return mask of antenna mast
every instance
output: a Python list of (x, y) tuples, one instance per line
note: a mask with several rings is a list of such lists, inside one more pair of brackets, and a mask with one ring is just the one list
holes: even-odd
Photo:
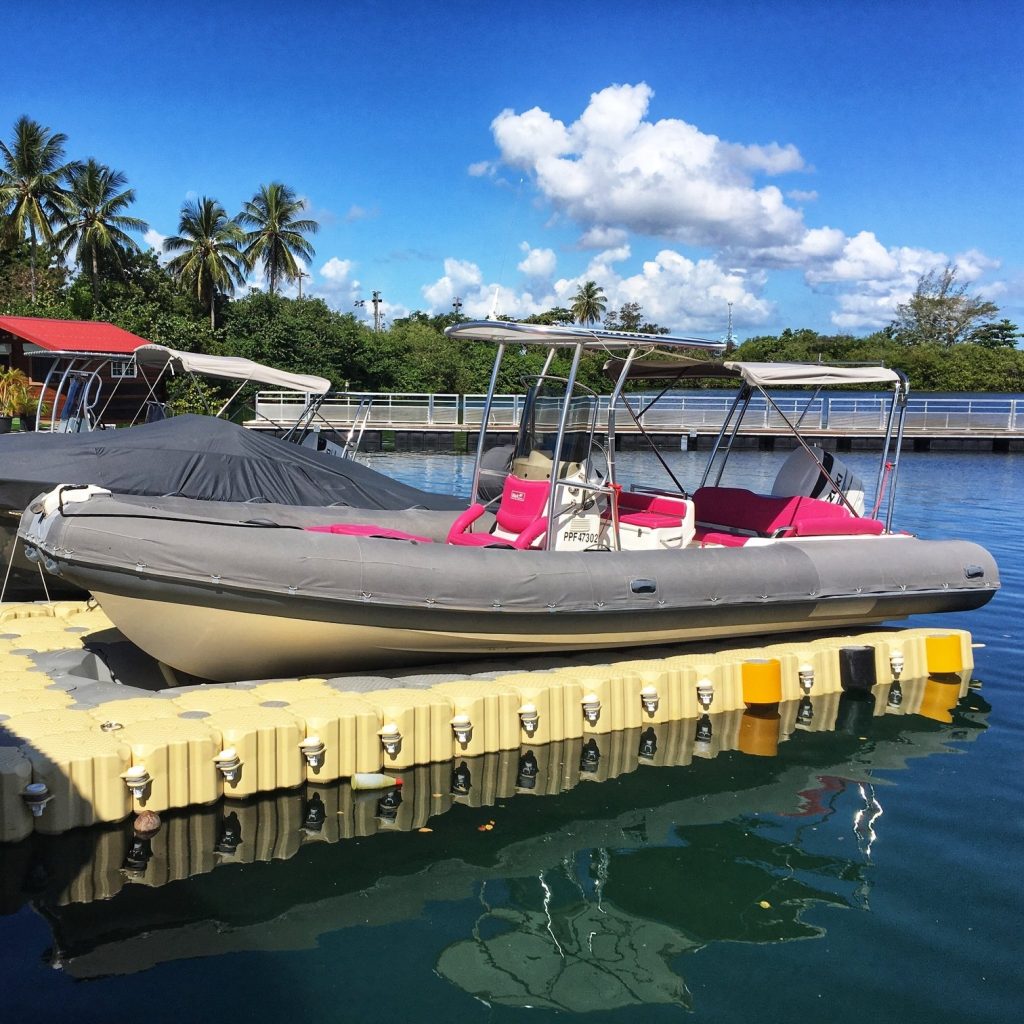
[(726, 351), (730, 352), (734, 350), (736, 346), (736, 340), (733, 331), (733, 302), (729, 300), (728, 304), (727, 334), (724, 340), (726, 344)]

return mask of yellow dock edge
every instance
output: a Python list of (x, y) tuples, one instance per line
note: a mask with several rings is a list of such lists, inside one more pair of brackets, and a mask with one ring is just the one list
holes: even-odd
[[(973, 662), (971, 634), (961, 630), (910, 629), (786, 642), (764, 646), (703, 649), (656, 658), (436, 681), (421, 688), (402, 687), (400, 679), (381, 681), (381, 690), (346, 690), (321, 678), (273, 681), (240, 688), (200, 687), (133, 696), (82, 704), (78, 690), (61, 673), (41, 671), (36, 659), (42, 654), (76, 650), (75, 642), (112, 626), (97, 608), (77, 603), (0, 607), (0, 842), (18, 841), (34, 830), (55, 835), (80, 826), (125, 820), (131, 813), (193, 807), (308, 785), (325, 785), (363, 773), (398, 771), (526, 748), (542, 759), (548, 745), (600, 737), (662, 727), (688, 719), (707, 721), (708, 743), (697, 742), (692, 754), (708, 757), (723, 742), (752, 755), (772, 754), (792, 729), (831, 727), (842, 692), (872, 693), (874, 715), (916, 713), (945, 721), (968, 685)], [(713, 724), (734, 720), (736, 735), (729, 739)]]

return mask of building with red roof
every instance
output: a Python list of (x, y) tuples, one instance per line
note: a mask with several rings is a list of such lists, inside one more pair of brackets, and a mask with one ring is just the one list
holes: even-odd
[(0, 367), (11, 367), (23, 370), (33, 382), (35, 393), (59, 413), (67, 398), (72, 376), (79, 379), (79, 391), (88, 386), (90, 395), (103, 391), (111, 397), (104, 404), (104, 416), (112, 422), (134, 414), (146, 392), (143, 382), (136, 383), (137, 370), (133, 356), (138, 347), (147, 344), (147, 340), (110, 323), (91, 321), (56, 320), (47, 318), (3, 315), (0, 319)]

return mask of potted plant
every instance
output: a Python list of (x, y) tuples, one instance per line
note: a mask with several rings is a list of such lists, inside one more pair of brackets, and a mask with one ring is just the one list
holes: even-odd
[(5, 370), (0, 370), (0, 433), (5, 433), (10, 431), (14, 416), (21, 413), (23, 409), (32, 402), (31, 387), (31, 382), (24, 372), (19, 369), (12, 368)]
[(21, 430), (26, 431), (32, 431), (36, 430), (37, 415), (44, 420), (48, 417), (52, 409), (51, 404), (43, 399), (41, 395), (37, 398), (30, 392), (25, 406), (20, 413)]

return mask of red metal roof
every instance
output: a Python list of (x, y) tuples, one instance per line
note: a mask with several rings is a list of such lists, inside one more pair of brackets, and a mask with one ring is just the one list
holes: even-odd
[(147, 344), (147, 340), (109, 323), (89, 321), (74, 321), (18, 316), (0, 316), (0, 330), (8, 332), (43, 349), (58, 352), (132, 354), (140, 345)]

